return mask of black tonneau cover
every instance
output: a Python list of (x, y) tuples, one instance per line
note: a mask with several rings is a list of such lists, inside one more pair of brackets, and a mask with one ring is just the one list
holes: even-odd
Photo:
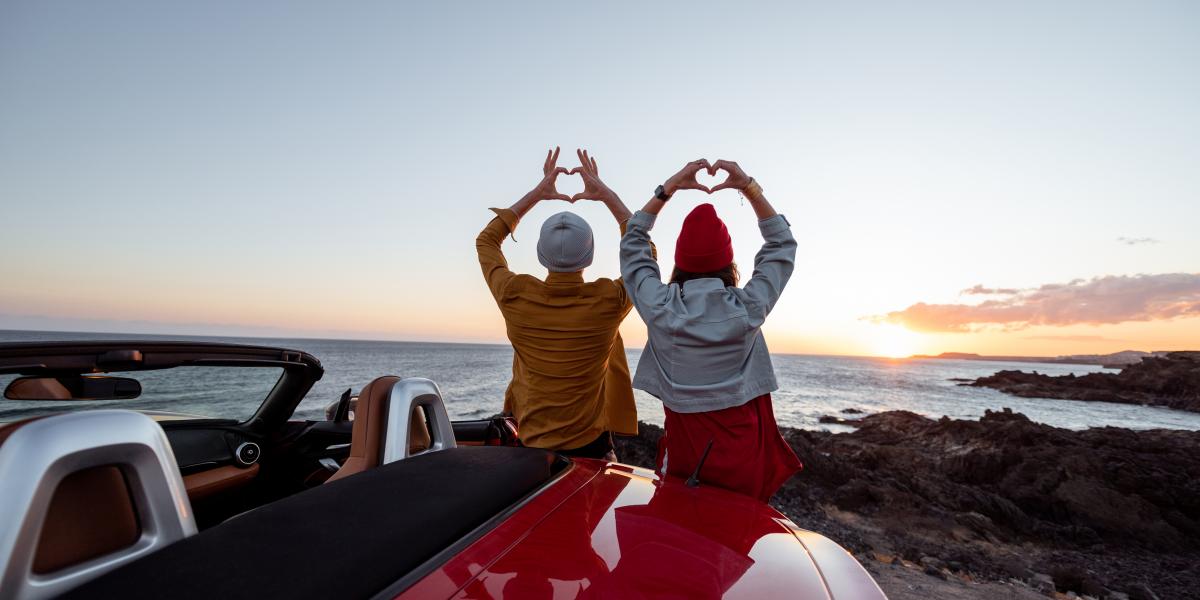
[(409, 575), (471, 532), (550, 481), (562, 463), (553, 453), (529, 448), (497, 447), (461, 447), (420, 455), (330, 483), (253, 510), (93, 580), (67, 593), (63, 598), (229, 599), (234, 598), (369, 598)]

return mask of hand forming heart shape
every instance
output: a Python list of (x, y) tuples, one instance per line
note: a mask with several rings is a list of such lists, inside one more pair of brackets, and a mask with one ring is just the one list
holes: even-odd
[[(733, 161), (721, 160), (711, 163), (706, 159), (699, 159), (689, 163), (675, 175), (668, 179), (664, 186), (669, 195), (681, 189), (694, 189), (703, 191), (710, 194), (723, 189), (744, 189), (753, 180)], [(725, 180), (711, 186), (712, 180), (706, 180), (705, 184), (699, 181), (701, 170), (705, 171), (710, 178), (715, 178), (717, 171), (725, 171), (727, 175)]]
[(746, 174), (735, 161), (718, 160), (706, 169), (709, 175), (715, 175), (717, 170), (722, 170), (726, 172), (727, 176), (724, 182), (712, 187), (710, 193), (729, 188), (743, 190), (750, 185), (753, 179)]
[(569, 174), (570, 172), (565, 168), (556, 166), (560, 150), (557, 146), (554, 150), (548, 152), (543, 167), (544, 178), (532, 192), (537, 195), (537, 200), (552, 199), (571, 201), (571, 196), (566, 195), (558, 191), (556, 186), (558, 176), (562, 174)]

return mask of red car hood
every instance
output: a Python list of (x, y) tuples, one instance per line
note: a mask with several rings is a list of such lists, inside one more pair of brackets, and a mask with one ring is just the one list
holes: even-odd
[(844, 549), (821, 535), (802, 530), (767, 505), (750, 498), (710, 486), (690, 488), (675, 480), (660, 481), (651, 471), (614, 463), (579, 459), (561, 479), (531, 499), (497, 527), (400, 595), (405, 598), (555, 598), (592, 597), (769, 598), (774, 597), (855, 599), (884, 597), (870, 576)]

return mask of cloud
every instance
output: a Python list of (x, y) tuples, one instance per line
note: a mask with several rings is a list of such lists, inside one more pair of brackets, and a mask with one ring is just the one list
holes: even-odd
[(1035, 335), (1033, 336), (1024, 336), (1025, 339), (1047, 341), (1091, 342), (1105, 341), (1110, 342), (1127, 342), (1130, 340), (1111, 338), (1098, 335)]
[(1117, 238), (1118, 242), (1128, 245), (1155, 244), (1160, 243), (1160, 240), (1149, 237), (1144, 237), (1134, 238), (1122, 236)]
[(1001, 296), (975, 304), (932, 304), (919, 302), (905, 309), (866, 318), (871, 322), (899, 324), (916, 331), (929, 332), (967, 332), (992, 328), (1013, 330), (1036, 326), (1063, 326), (1081, 324), (1111, 324), (1132, 321), (1148, 321), (1200, 315), (1200, 272), (1097, 277), (1089, 280), (1078, 279), (1066, 283), (1046, 284), (1036, 288), (993, 290), (979, 286), (965, 290), (966, 294), (988, 294)]
[(959, 293), (966, 295), (1009, 295), (1018, 293), (1020, 290), (1013, 288), (985, 288), (982, 284), (978, 284), (970, 288), (966, 289)]

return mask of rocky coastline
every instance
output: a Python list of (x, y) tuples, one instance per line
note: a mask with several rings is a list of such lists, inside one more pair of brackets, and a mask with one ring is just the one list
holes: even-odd
[[(1200, 589), (1200, 432), (1165, 430), (1135, 431), (1111, 427), (1074, 431), (1038, 424), (1007, 410), (987, 413), (981, 420), (933, 420), (905, 411), (886, 412), (849, 421), (857, 430), (846, 434), (783, 428), (781, 432), (806, 466), (773, 498), (773, 504), (799, 525), (827, 535), (854, 553), (893, 599), (922, 597), (1017, 598), (1078, 596), (1141, 599), (1194, 597)], [(643, 423), (640, 436), (617, 441), (621, 461), (651, 467), (661, 428)]]
[(992, 388), (1015, 396), (1086, 401), (1099, 401), (1157, 406), (1200, 413), (1200, 352), (1172, 352), (1160, 357), (1147, 357), (1137, 363), (1126, 366), (1118, 373), (1091, 373), (1077, 377), (1073, 375), (1049, 376), (1035, 372), (1005, 370), (961, 385)]

